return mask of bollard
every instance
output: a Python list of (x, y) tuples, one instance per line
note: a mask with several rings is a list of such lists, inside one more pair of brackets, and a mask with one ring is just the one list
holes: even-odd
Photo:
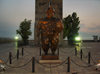
[(33, 57), (32, 60), (32, 73), (35, 72), (35, 57)]
[(41, 46), (40, 48), (40, 57), (41, 55)]
[(12, 64), (12, 54), (13, 53), (9, 52), (9, 64)]
[(24, 54), (24, 48), (22, 46), (22, 57)]
[(59, 47), (58, 49), (58, 57), (59, 55)]
[(80, 58), (82, 61), (83, 56), (83, 52), (81, 48), (80, 54)]
[(19, 48), (17, 51), (17, 61), (19, 58)]
[(70, 57), (68, 57), (68, 63), (67, 68), (67, 72), (70, 72)]
[(75, 56), (77, 56), (77, 50), (75, 46)]
[(92, 53), (88, 52), (88, 63), (89, 65), (91, 61), (90, 60), (91, 54)]

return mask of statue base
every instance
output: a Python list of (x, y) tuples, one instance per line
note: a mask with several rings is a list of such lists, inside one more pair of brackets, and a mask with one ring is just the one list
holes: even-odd
[(42, 55), (40, 58), (39, 63), (44, 64), (58, 64), (62, 62), (63, 61), (59, 60), (59, 56), (57, 55), (47, 54), (49, 55)]
[(49, 55), (43, 55), (41, 56), (41, 60), (58, 60), (59, 58), (59, 56), (57, 55), (53, 55), (47, 54)]
[(39, 60), (39, 63), (44, 64), (59, 64), (63, 62), (60, 60)]

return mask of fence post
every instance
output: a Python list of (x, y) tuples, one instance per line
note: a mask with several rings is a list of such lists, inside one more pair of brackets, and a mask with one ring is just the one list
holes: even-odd
[(19, 58), (19, 48), (17, 51), (17, 61)]
[(40, 48), (40, 57), (41, 55), (41, 46)]
[(22, 46), (22, 57), (24, 54), (24, 48)]
[(70, 72), (70, 57), (68, 57), (68, 63), (67, 68), (67, 72)]
[(32, 60), (32, 73), (35, 72), (35, 57), (33, 57)]
[(12, 64), (12, 54), (13, 53), (9, 52), (9, 64)]
[(89, 65), (91, 61), (90, 60), (91, 54), (92, 53), (88, 52), (88, 63)]
[(77, 56), (77, 50), (75, 46), (75, 56)]
[(80, 55), (81, 61), (83, 57), (83, 52), (81, 48)]

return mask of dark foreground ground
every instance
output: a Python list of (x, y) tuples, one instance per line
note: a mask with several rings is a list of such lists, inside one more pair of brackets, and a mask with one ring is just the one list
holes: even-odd
[[(31, 58), (34, 57), (35, 57), (35, 59), (39, 60), (40, 56), (39, 55), (39, 47), (31, 46), (33, 45), (24, 47), (24, 56), (21, 55), (21, 49), (23, 48), (19, 48), (20, 54), (19, 58), (17, 61), (15, 54), (16, 56), (16, 50), (14, 46), (16, 44), (11, 43), (13, 44), (4, 44), (0, 45), (0, 59), (2, 59), (6, 61), (8, 58), (9, 51), (11, 51), (13, 56), (13, 60), (11, 66), (7, 61), (8, 66), (4, 65), (6, 66), (6, 71), (4, 72), (0, 72), (0, 74), (71, 74), (75, 72), (77, 72), (77, 74), (100, 74), (100, 71), (96, 71), (95, 68), (96, 63), (98, 63), (100, 59), (100, 43), (96, 42), (84, 42), (82, 48), (83, 52), (84, 56), (83, 55), (83, 60), (80, 60), (80, 58), (79, 51), (77, 56), (74, 55), (74, 47), (70, 46), (67, 45), (67, 43), (66, 43), (66, 47), (61, 47), (59, 53), (60, 60), (63, 62), (61, 65), (57, 64), (40, 64), (37, 62), (35, 62), (35, 73), (32, 73), (32, 63)], [(69, 72), (67, 72), (67, 61), (68, 55), (71, 59), (71, 65), (70, 63), (71, 69), (70, 67), (71, 71)], [(91, 64), (91, 65), (93, 65), (88, 67), (87, 61), (88, 63), (87, 55), (90, 50), (92, 57), (91, 55), (92, 60), (91, 58)]]

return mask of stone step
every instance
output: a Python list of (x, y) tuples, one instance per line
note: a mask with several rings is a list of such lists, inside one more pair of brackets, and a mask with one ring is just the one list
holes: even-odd
[(44, 64), (59, 64), (63, 62), (60, 60), (39, 60), (39, 63)]

